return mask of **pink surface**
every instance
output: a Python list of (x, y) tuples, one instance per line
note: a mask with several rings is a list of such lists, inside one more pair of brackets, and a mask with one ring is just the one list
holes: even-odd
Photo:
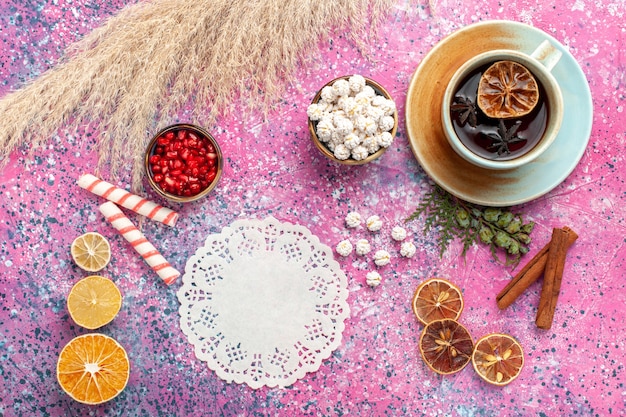
[[(394, 259), (380, 271), (384, 282), (374, 290), (365, 285), (365, 274), (375, 266), (354, 256), (340, 260), (349, 278), (351, 312), (340, 348), (315, 372), (285, 389), (258, 389), (223, 382), (194, 356), (193, 350), (180, 330), (176, 292), (179, 282), (167, 288), (97, 211), (101, 200), (76, 186), (76, 179), (96, 164), (92, 131), (74, 137), (62, 128), (33, 159), (26, 158), (26, 150), (15, 152), (0, 174), (0, 376), (0, 416), (117, 415), (447, 415), (458, 416), (489, 415), (624, 415), (626, 407), (625, 371), (626, 293), (624, 289), (626, 193), (624, 182), (626, 50), (623, 1), (480, 2), (438, 1), (410, 5), (403, 0), (391, 11), (368, 61), (340, 34), (334, 34), (332, 43), (323, 43), (312, 66), (302, 69), (277, 109), (266, 119), (232, 117), (208, 127), (216, 136), (227, 158), (221, 183), (207, 199), (186, 206), (168, 205), (182, 215), (174, 229), (145, 220), (142, 231), (179, 271), (206, 237), (239, 218), (271, 216), (307, 227), (331, 248), (344, 238), (368, 237), (376, 249), (388, 249)], [(537, 223), (530, 256), (549, 240), (552, 227), (568, 225), (581, 235), (570, 251), (554, 325), (550, 331), (537, 330), (534, 321), (540, 288), (538, 282), (507, 311), (498, 311), (494, 296), (508, 282), (512, 271), (492, 262), (487, 248), (473, 247), (464, 261), (456, 244), (440, 259), (432, 236), (422, 236), (422, 220), (408, 224), (409, 236), (419, 249), (413, 260), (401, 258), (389, 232), (413, 211), (430, 182), (410, 151), (402, 117), (395, 142), (380, 160), (362, 167), (337, 166), (324, 159), (308, 138), (305, 109), (318, 88), (334, 77), (357, 72), (381, 82), (395, 99), (402, 115), (409, 79), (427, 52), (445, 36), (470, 23), (491, 19), (518, 20), (544, 30), (569, 48), (589, 80), (595, 110), (591, 140), (579, 165), (560, 186), (537, 200), (517, 208)], [(56, 382), (55, 367), (59, 351), (73, 337), (86, 332), (71, 321), (64, 304), (71, 285), (87, 274), (75, 266), (68, 251), (73, 238), (86, 231), (98, 231), (110, 240), (114, 257), (102, 274), (115, 280), (125, 297), (119, 317), (100, 331), (116, 338), (128, 350), (132, 371), (127, 389), (113, 401), (97, 407), (83, 406), (65, 395)], [(409, 301), (418, 283), (433, 275), (447, 277), (463, 288), (466, 306), (461, 320), (476, 339), (489, 332), (507, 332), (518, 338), (526, 351), (526, 364), (519, 379), (503, 388), (486, 385), (468, 368), (453, 376), (437, 376), (421, 361), (416, 347), (421, 328), (412, 314)], [(85, 0), (25, 3), (12, 0), (0, 4), (0, 94), (4, 94), (52, 66), (64, 48), (124, 5), (122, 1), (94, 3)], [(346, 213), (352, 210), (384, 218), (384, 229), (375, 236), (363, 229), (350, 231), (342, 224)], [(130, 172), (115, 185), (128, 189)]]

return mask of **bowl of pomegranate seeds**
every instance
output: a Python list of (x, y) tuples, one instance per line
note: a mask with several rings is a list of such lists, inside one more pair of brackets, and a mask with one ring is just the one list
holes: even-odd
[(195, 201), (207, 195), (217, 184), (223, 170), (223, 157), (219, 146), (215, 139), (203, 128), (189, 124), (176, 124), (167, 127), (158, 132), (149, 143), (145, 158), (145, 167), (149, 183), (158, 194), (170, 200), (178, 202), (188, 202)]

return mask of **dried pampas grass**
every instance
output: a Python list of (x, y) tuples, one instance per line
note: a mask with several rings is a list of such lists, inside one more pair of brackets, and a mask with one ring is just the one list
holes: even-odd
[(5, 165), (12, 150), (27, 145), (34, 149), (45, 143), (56, 131), (70, 120), (77, 125), (89, 124), (100, 132), (97, 144), (100, 167), (108, 165), (112, 175), (131, 164), (133, 173), (133, 189), (140, 189), (143, 152), (151, 132), (172, 120), (176, 113), (190, 103), (197, 111), (194, 121), (204, 124), (212, 123), (218, 115), (227, 113), (234, 106), (265, 111), (277, 100), (297, 66), (317, 51), (318, 43), (334, 28), (349, 28), (356, 45), (364, 45), (371, 35), (370, 26), (383, 16), (395, 1), (389, 0), (155, 0), (129, 6), (71, 47), (66, 56), (58, 65), (21, 89), (6, 95), (0, 102), (0, 158)]

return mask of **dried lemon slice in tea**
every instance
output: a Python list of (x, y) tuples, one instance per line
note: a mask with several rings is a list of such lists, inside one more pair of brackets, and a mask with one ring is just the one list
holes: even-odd
[(103, 326), (112, 321), (119, 311), (121, 307), (122, 297), (119, 289), (112, 280), (101, 276), (93, 275), (84, 278), (77, 282), (71, 289), (67, 299), (67, 307), (70, 315), (77, 324), (88, 329), (95, 329)]
[(88, 232), (76, 238), (71, 245), (71, 254), (76, 264), (85, 271), (92, 272), (96, 272), (102, 269), (109, 263), (111, 256), (111, 251), (109, 243), (105, 237), (95, 232)]
[(477, 342), (472, 357), (472, 363), (474, 368), (480, 377), (491, 384), (503, 386), (514, 380), (520, 373), (524, 363), (524, 357), (522, 348), (518, 341), (509, 335), (503, 334), (495, 333), (483, 337)]
[(64, 347), (59, 356), (57, 364), (57, 378), (62, 388), (70, 397), (82, 403), (93, 405), (102, 403), (112, 399), (122, 392), (128, 382), (130, 371), (129, 359), (125, 350), (117, 341), (106, 335), (95, 333), (91, 333), (75, 337)]
[(418, 320), (425, 325), (435, 320), (444, 319), (458, 319), (463, 309), (464, 305), (461, 290), (456, 286), (447, 280), (440, 278), (431, 278), (421, 284), (415, 291), (412, 302), (412, 309)]
[(420, 338), (419, 345), (420, 354), (425, 363), (434, 371), (440, 374), (451, 374), (460, 371), (470, 362), (473, 350), (473, 342), (471, 336), (465, 327), (451, 319), (435, 320), (428, 324), (424, 329)]
[(539, 91), (537, 83), (534, 77), (526, 67), (514, 61), (500, 61), (493, 64), (483, 73), (479, 82), (477, 97), (477, 103), (479, 107), (488, 117), (502, 119), (520, 117), (528, 114), (534, 109), (539, 100)]

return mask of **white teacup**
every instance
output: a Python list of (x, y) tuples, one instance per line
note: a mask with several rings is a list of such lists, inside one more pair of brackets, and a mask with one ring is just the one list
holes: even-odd
[[(563, 102), (561, 90), (551, 71), (558, 62), (563, 53), (546, 40), (530, 55), (514, 50), (493, 50), (476, 55), (461, 66), (452, 77), (445, 91), (442, 104), (442, 119), (443, 129), (447, 139), (454, 151), (464, 159), (477, 166), (488, 169), (499, 170), (516, 168), (528, 163), (540, 156), (553, 142), (557, 136), (563, 119)], [(540, 84), (545, 95), (543, 99), (546, 104), (546, 113), (545, 129), (540, 138), (525, 138), (538, 141), (532, 148), (518, 156), (507, 158), (498, 157), (495, 153), (493, 157), (482, 156), (468, 148), (461, 140), (455, 130), (450, 108), (454, 102), (456, 93), (464, 80), (479, 68), (499, 61), (514, 61), (526, 67)], [(477, 112), (481, 110), (476, 106)], [(495, 123), (495, 119), (490, 119)]]

